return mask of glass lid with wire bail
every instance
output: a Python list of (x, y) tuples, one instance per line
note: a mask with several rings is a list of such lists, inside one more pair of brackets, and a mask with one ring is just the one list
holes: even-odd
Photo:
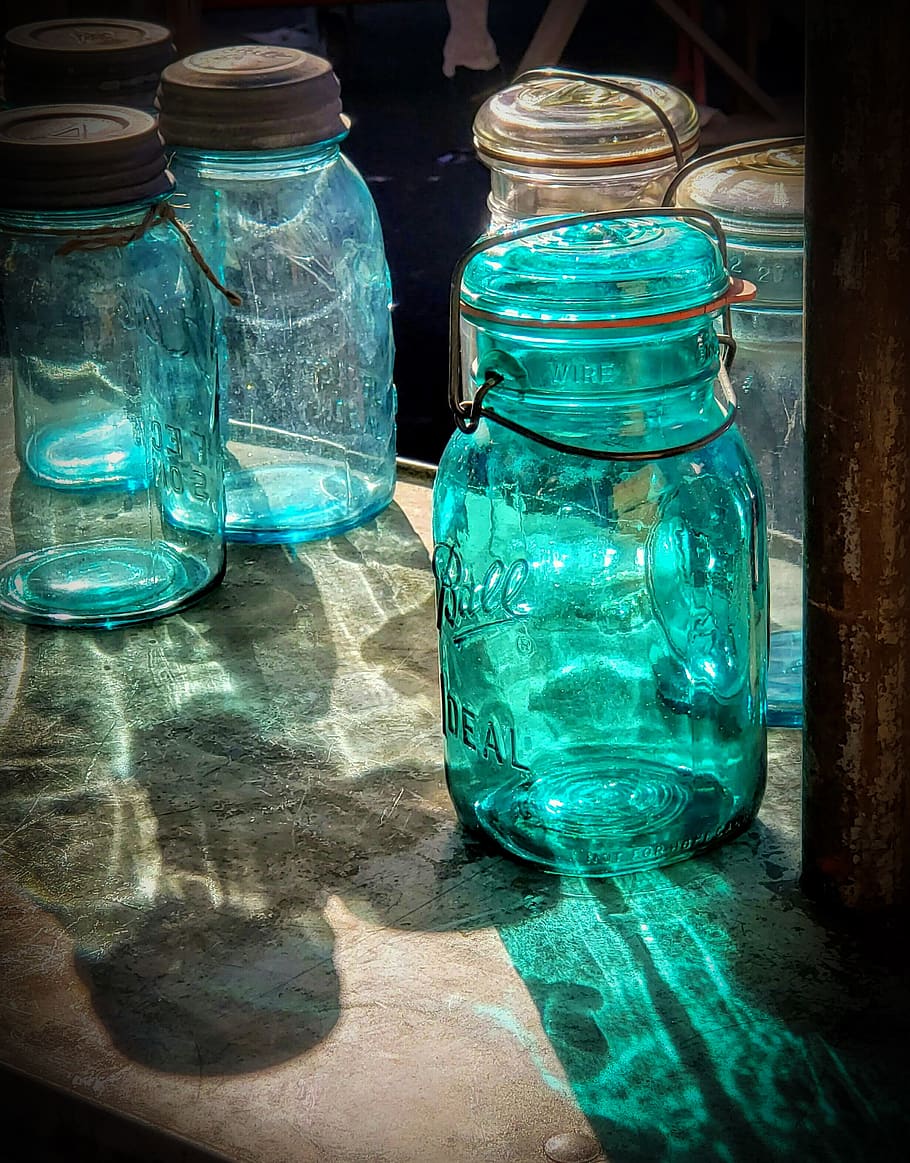
[(758, 141), (697, 159), (672, 184), (668, 193), (677, 207), (697, 207), (713, 214), (722, 224), (730, 246), (732, 267), (756, 283), (758, 290), (757, 305), (802, 307), (802, 292), (804, 232), (804, 146), (799, 138), (784, 142)]
[[(555, 401), (568, 396), (600, 397), (642, 389), (657, 394), (669, 386), (704, 378), (704, 370), (716, 346), (713, 323), (731, 305), (753, 297), (754, 286), (728, 274), (722, 240), (710, 215), (695, 213), (689, 221), (670, 211), (641, 211), (535, 223), (521, 230), (485, 238), (473, 246), (455, 274), (459, 293), (453, 298), (452, 345), (464, 344), (463, 360), (452, 359), (452, 404), (459, 427), (470, 426), (483, 414), (494, 420), (483, 400), (491, 385), (517, 391), (526, 399), (540, 391)], [(683, 435), (690, 439), (713, 438), (718, 415), (711, 410), (686, 418), (686, 432), (661, 433), (652, 427), (644, 442), (651, 449), (671, 449)], [(463, 400), (462, 381), (473, 381), (474, 398)], [(636, 437), (644, 437), (636, 404)]]
[(508, 237), (475, 256), (465, 269), (461, 295), (464, 317), (500, 321), (509, 326), (535, 324), (547, 329), (645, 325), (718, 309), (725, 301), (731, 284), (719, 247), (705, 231), (678, 219), (648, 217), (560, 225), (558, 218), (550, 230), (516, 241)]
[[(672, 158), (673, 150), (663, 125), (642, 96), (657, 104), (669, 118), (684, 154), (695, 152), (699, 128), (697, 109), (687, 94), (667, 83), (623, 76), (583, 77), (540, 69), (490, 97), (479, 110), (474, 123), (474, 144), (483, 161), (566, 167), (603, 167)], [(619, 85), (634, 92), (608, 89), (598, 81)]]
[(474, 121), (474, 142), (478, 157), (491, 170), (491, 188), (488, 201), (493, 228), (532, 217), (658, 205), (670, 180), (697, 148), (699, 131), (698, 111), (687, 94), (667, 83), (632, 77), (588, 74), (553, 68), (530, 70), (484, 103)]

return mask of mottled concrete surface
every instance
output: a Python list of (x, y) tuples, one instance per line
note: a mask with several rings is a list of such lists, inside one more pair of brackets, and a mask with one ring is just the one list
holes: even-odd
[[(800, 737), (780, 731), (772, 737), (769, 789), (759, 822), (741, 839), (701, 859), (612, 882), (590, 883), (544, 876), (468, 845), (455, 826), (442, 778), (426, 485), (403, 483), (393, 506), (371, 526), (329, 542), (292, 549), (235, 547), (224, 586), (189, 612), (152, 626), (105, 634), (54, 632), (0, 623), (0, 850), (3, 890), (0, 899), (0, 1061), (245, 1163), (527, 1163), (545, 1158), (543, 1143), (562, 1132), (596, 1135), (612, 1163), (903, 1160), (910, 1120), (906, 1102), (907, 980), (894, 932), (851, 933), (815, 917), (796, 889)], [(7, 453), (0, 480), (8, 492), (17, 470)], [(6, 502), (0, 509), (0, 541), (10, 534)]]

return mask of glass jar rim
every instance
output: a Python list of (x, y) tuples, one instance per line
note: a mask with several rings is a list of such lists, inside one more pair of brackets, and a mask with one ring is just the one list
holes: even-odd
[[(699, 135), (698, 110), (686, 93), (664, 82), (618, 75), (584, 75), (555, 69), (552, 76), (526, 76), (489, 97), (478, 112), (473, 127), (474, 145), (480, 160), (494, 168), (498, 161), (565, 169), (605, 168), (674, 157), (674, 148), (665, 128), (648, 102), (656, 103), (665, 114), (684, 154), (695, 153)], [(622, 87), (613, 92), (608, 91), (611, 81)], [(644, 101), (635, 97), (639, 90), (648, 100)]]
[(171, 146), (172, 153), (176, 156), (185, 158), (216, 157), (238, 162), (273, 159), (277, 161), (286, 160), (290, 161), (301, 156), (313, 156), (323, 151), (338, 150), (350, 133), (349, 122), (342, 132), (333, 137), (305, 144), (278, 147), (269, 149), (221, 149), (209, 146), (188, 145), (176, 144)]
[(120, 221), (143, 216), (152, 206), (169, 201), (175, 196), (175, 189), (163, 194), (153, 195), (137, 200), (100, 206), (53, 208), (29, 208), (0, 206), (0, 232), (8, 230), (7, 222), (37, 223), (36, 228), (26, 233), (42, 233), (41, 220), (48, 220), (47, 232), (52, 233), (63, 224), (87, 220), (99, 224), (107, 224), (113, 220)]
[(723, 233), (711, 215), (694, 209), (688, 222), (683, 211), (645, 209), (540, 218), (518, 229), (499, 230), (480, 239), (462, 261), (457, 287), (460, 310), (480, 319), (528, 328), (581, 330), (586, 328), (650, 326), (723, 310), (732, 302), (753, 298), (755, 287), (733, 278), (726, 266)]
[(723, 226), (733, 244), (738, 240), (785, 244), (789, 242), (802, 242), (804, 235), (804, 181), (805, 147), (794, 140), (793, 144), (777, 144), (774, 138), (766, 141), (748, 142), (705, 155), (690, 164), (674, 185), (674, 204), (681, 207), (694, 206), (714, 214)]

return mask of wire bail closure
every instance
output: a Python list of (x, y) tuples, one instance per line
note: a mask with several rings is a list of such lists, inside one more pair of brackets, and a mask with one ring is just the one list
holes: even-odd
[(727, 265), (727, 244), (722, 226), (714, 215), (700, 209), (654, 208), (638, 208), (614, 211), (592, 212), (536, 222), (498, 234), (484, 236), (467, 249), (455, 265), (450, 288), (448, 402), (457, 427), (468, 435), (475, 431), (481, 419), (487, 419), (558, 452), (611, 461), (649, 461), (669, 458), (696, 450), (714, 441), (733, 425), (738, 405), (728, 373), (735, 357), (736, 342), (732, 336), (729, 300), (724, 303), (723, 314), (726, 331), (716, 337), (724, 350), (716, 380), (715, 397), (725, 416), (720, 425), (703, 437), (670, 448), (640, 452), (594, 449), (555, 441), (499, 413), (483, 403), (489, 391), (503, 382), (503, 376), (491, 369), (485, 370), (483, 382), (471, 400), (464, 397), (460, 323), (461, 319), (461, 286), (466, 267), (475, 256), (506, 242), (517, 241), (570, 226), (620, 219), (662, 217), (684, 220), (699, 219), (708, 225), (717, 242), (725, 269)]
[(676, 191), (685, 179), (698, 170), (719, 161), (745, 156), (761, 148), (774, 149), (784, 149), (805, 144), (805, 135), (757, 139), (716, 150), (691, 160), (679, 168), (665, 191), (662, 201), (662, 207), (674, 207)]
[(541, 80), (560, 79), (585, 83), (612, 92), (620, 93), (635, 99), (652, 111), (668, 137), (678, 171), (682, 169), (685, 162), (679, 137), (668, 115), (655, 100), (633, 88), (596, 74), (591, 74), (549, 66), (526, 70), (514, 79), (513, 85)]

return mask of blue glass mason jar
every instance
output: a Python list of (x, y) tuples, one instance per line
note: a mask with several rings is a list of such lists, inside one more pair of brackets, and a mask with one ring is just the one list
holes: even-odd
[(101, 103), (136, 108), (155, 115), (154, 101), (161, 70), (177, 57), (170, 30), (160, 25), (127, 18), (80, 18), (39, 21), (10, 28), (3, 38), (2, 100), (9, 107), (51, 103)]
[(138, 111), (110, 106), (65, 105), (25, 108), (0, 114), (0, 280), (20, 472), (11, 492), (12, 545), (0, 551), (0, 612), (20, 620), (55, 625), (111, 627), (156, 617), (182, 608), (221, 580), (225, 559), (214, 315), (208, 284), (175, 223), (168, 199), (174, 188), (153, 117)]
[(768, 682), (768, 719), (775, 726), (801, 726), (803, 702), (803, 416), (804, 146), (799, 138), (745, 143), (708, 154), (689, 164), (670, 192), (677, 207), (696, 206), (713, 214), (721, 222), (727, 238), (730, 270), (757, 285), (755, 301), (731, 308), (731, 326), (738, 350), (732, 379), (740, 402), (738, 425), (756, 461), (764, 485), (768, 510), (771, 631)]
[[(434, 489), (433, 530), (447, 780), (460, 820), (509, 851), (555, 872), (600, 876), (669, 864), (730, 838), (747, 828), (758, 810), (766, 774), (767, 565), (762, 491), (754, 465), (733, 422), (735, 412), (714, 323), (727, 304), (751, 292), (727, 273), (719, 245), (698, 226), (660, 210), (582, 216), (487, 236), (468, 252), (453, 280), (451, 400), (459, 427), (443, 455)], [(462, 368), (459, 348), (477, 355)]]
[(244, 296), (241, 308), (221, 311), (220, 332), (225, 358), (222, 418), (226, 463), (226, 526), (229, 539), (256, 542), (294, 542), (330, 536), (367, 522), (390, 502), (395, 482), (395, 403), (390, 282), (378, 216), (367, 185), (339, 149), (348, 127), (341, 113), (338, 82), (327, 61), (293, 49), (251, 46), (206, 51), (175, 63), (163, 72), (159, 101), (162, 132), (174, 152), (171, 164), (194, 231), (224, 281)]

